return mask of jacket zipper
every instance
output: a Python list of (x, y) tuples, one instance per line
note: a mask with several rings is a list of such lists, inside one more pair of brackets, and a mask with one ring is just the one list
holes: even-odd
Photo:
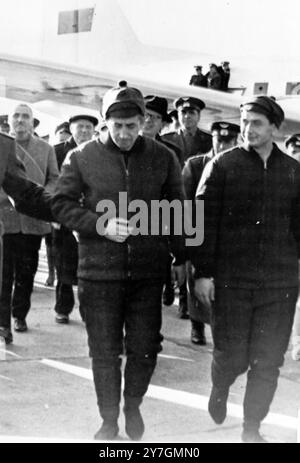
[[(128, 198), (129, 190), (129, 172), (128, 168), (129, 158), (128, 156), (127, 166), (124, 157), (124, 155), (122, 155), (123, 159), (123, 163), (125, 170), (125, 182), (126, 184), (127, 200), (129, 204), (130, 198)], [(128, 237), (126, 241), (127, 251), (127, 277), (130, 278), (131, 276), (131, 246), (129, 242), (128, 241)]]
[(263, 180), (263, 200), (262, 217), (262, 223), (264, 226), (265, 222), (266, 206), (266, 192), (267, 174), (267, 161), (264, 161), (264, 168), (263, 173), (264, 171)]
[[(263, 195), (262, 202), (263, 200), (262, 207), (262, 213), (261, 222), (262, 228), (261, 226), (260, 243), (260, 248), (261, 258), (263, 261), (264, 249), (264, 244), (266, 229), (266, 200), (267, 194), (266, 196), (267, 182), (268, 169), (267, 166), (267, 161), (268, 160), (264, 161), (263, 170)], [(262, 275), (262, 278), (265, 278), (265, 275)], [(262, 261), (261, 264), (263, 266)]]

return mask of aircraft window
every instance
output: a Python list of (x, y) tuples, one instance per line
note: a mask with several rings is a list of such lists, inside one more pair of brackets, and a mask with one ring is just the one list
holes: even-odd
[(86, 32), (91, 31), (93, 20), (94, 12), (94, 8), (86, 8), (84, 9), (67, 11), (63, 11), (59, 12), (58, 25), (58, 34), (64, 34), (73, 33)]
[(268, 86), (269, 86), (268, 82), (258, 82), (254, 84), (254, 89), (253, 94), (256, 95), (267, 95), (268, 91)]
[(300, 82), (287, 82), (286, 85), (286, 95), (300, 95)]

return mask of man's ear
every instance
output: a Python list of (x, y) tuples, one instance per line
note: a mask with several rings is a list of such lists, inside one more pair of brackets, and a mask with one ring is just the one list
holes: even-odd
[(275, 124), (271, 124), (273, 125), (273, 128), (272, 133), (274, 138), (277, 138), (278, 137), (280, 128), (278, 128)]

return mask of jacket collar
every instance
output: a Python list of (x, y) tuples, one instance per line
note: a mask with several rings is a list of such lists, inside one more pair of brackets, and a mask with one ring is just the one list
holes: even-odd
[[(270, 155), (268, 159), (268, 163), (271, 158), (279, 157), (277, 156), (283, 153), (282, 152), (275, 143), (273, 143), (273, 147)], [(253, 156), (255, 156), (261, 159), (260, 155), (259, 155), (255, 149), (251, 147), (249, 148), (245, 147), (247, 146), (242, 145), (241, 148), (243, 150)]]
[(132, 155), (130, 154), (138, 153), (143, 149), (144, 143), (144, 139), (143, 137), (139, 135), (132, 148), (128, 151), (121, 151), (119, 147), (115, 144), (110, 135), (109, 132), (102, 137), (97, 140), (104, 145), (108, 150), (110, 150), (123, 154)]
[(179, 132), (183, 137), (187, 135), (189, 135), (193, 137), (197, 137), (196, 136), (199, 132), (200, 131), (198, 127), (196, 127), (196, 129), (192, 132), (189, 131), (184, 128), (180, 128), (179, 131)]
[(70, 137), (64, 142), (64, 146), (68, 148), (68, 149), (72, 149), (77, 147), (77, 145), (72, 135), (71, 137)]

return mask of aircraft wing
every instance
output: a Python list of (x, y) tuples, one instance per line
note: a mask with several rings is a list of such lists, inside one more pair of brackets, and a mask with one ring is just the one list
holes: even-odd
[(70, 66), (66, 67), (61, 64), (6, 55), (0, 55), (0, 82), (1, 96), (35, 103), (47, 100), (98, 110), (101, 106), (101, 98), (108, 89), (116, 85), (119, 80), (126, 80), (129, 85), (135, 86), (141, 90), (144, 95), (153, 94), (166, 97), (171, 102), (180, 95), (194, 96), (203, 99), (206, 103), (207, 108), (203, 114), (203, 123), (209, 128), (212, 121), (224, 119), (237, 121), (239, 117), (239, 105), (241, 101), (240, 97), (222, 92), (190, 86), (181, 86), (163, 82), (155, 78), (146, 80), (142, 77), (130, 74), (101, 72), (94, 69), (84, 69), (78, 66)]
[[(43, 102), (48, 102), (45, 106), (49, 108), (49, 101), (53, 102), (51, 112), (53, 117), (56, 106), (63, 105), (70, 111), (74, 104), (77, 108), (84, 108), (97, 111), (101, 108), (102, 96), (109, 88), (116, 85), (119, 80), (126, 80), (129, 85), (139, 88), (144, 95), (153, 94), (167, 98), (171, 109), (173, 100), (180, 96), (195, 96), (206, 102), (206, 107), (201, 116), (201, 127), (208, 130), (213, 121), (224, 120), (239, 123), (239, 106), (245, 98), (240, 95), (187, 85), (178, 85), (171, 82), (165, 82), (155, 76), (146, 79), (137, 73), (113, 72), (106, 72), (75, 65), (66, 67), (64, 65), (46, 60), (20, 57), (1, 54), (0, 59), (0, 95), (9, 98), (26, 101), (43, 112)], [(300, 132), (300, 111), (295, 104), (292, 109), (285, 99), (279, 100), (286, 113), (286, 120), (280, 135), (284, 137), (294, 132)], [(290, 98), (299, 100), (298, 95)], [(59, 112), (59, 118), (63, 116)]]

